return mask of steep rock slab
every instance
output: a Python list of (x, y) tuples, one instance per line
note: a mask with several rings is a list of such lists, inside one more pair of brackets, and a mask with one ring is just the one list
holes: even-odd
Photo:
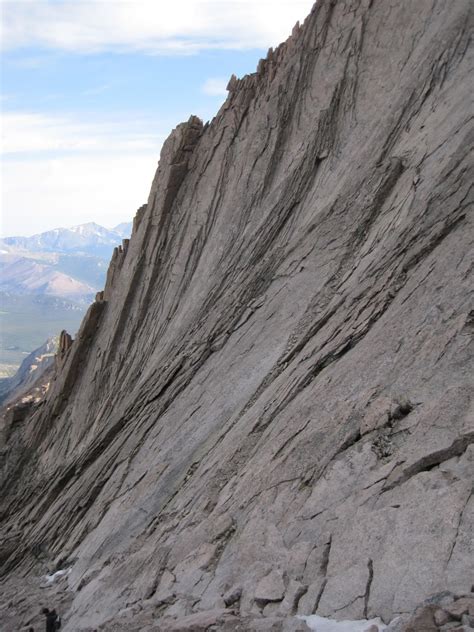
[(472, 129), (469, 74), (472, 7), (468, 0), (408, 3), (320, 0), (302, 26), (296, 26), (289, 40), (262, 60), (255, 75), (229, 81), (229, 97), (209, 126), (194, 117), (175, 129), (165, 144), (147, 204), (138, 212), (131, 240), (114, 254), (104, 292), (90, 309), (44, 403), (15, 436), (3, 458), (2, 532), (11, 544), (1, 553), (5, 575), (37, 572), (37, 559), (72, 569), (67, 579), (74, 597), (66, 629), (77, 630), (106, 623), (133, 604), (152, 611), (157, 619), (225, 608), (228, 594), (239, 594), (232, 607), (253, 615), (310, 614), (356, 619), (408, 613), (429, 594), (443, 590), (467, 591), (472, 583), (473, 375), (472, 250), (473, 246)]

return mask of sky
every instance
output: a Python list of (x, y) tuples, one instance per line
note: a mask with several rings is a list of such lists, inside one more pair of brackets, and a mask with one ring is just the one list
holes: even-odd
[(132, 218), (137, 208), (146, 201), (163, 142), (175, 126), (195, 113), (205, 121), (212, 119), (226, 98), (226, 85), (232, 73), (240, 77), (255, 70), (259, 59), (289, 35), (296, 21), (303, 21), (310, 10), (314, 0), (0, 0), (1, 23), (0, 112), (2, 162), (0, 179), (1, 209), (0, 236), (29, 235), (62, 226), (67, 227), (91, 221), (110, 227)]

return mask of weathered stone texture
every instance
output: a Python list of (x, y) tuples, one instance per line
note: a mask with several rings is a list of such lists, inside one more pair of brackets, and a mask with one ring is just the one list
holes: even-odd
[(65, 615), (65, 632), (93, 628), (112, 630), (121, 611), (139, 607), (152, 621), (225, 616), (220, 628), (230, 630), (232, 607), (242, 617), (276, 619), (295, 613), (354, 618), (406, 616), (429, 595), (443, 591), (469, 592), (472, 582), (474, 499), (473, 315), (472, 76), (472, 3), (468, 0), (399, 0), (319, 0), (308, 19), (248, 77), (229, 80), (229, 96), (212, 122), (205, 126), (195, 117), (177, 127), (165, 143), (148, 202), (137, 214), (132, 239), (114, 253), (104, 294), (93, 304), (45, 400), (5, 452), (0, 536), (18, 534), (2, 554), (2, 571), (9, 581), (57, 567), (71, 567), (67, 582), (73, 604)]

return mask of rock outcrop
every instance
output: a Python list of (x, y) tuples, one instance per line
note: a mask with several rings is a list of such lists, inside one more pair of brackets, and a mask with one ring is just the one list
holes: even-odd
[(62, 330), (59, 337), (58, 347), (55, 359), (58, 370), (64, 362), (67, 356), (68, 352), (72, 346), (73, 342), (72, 336), (65, 330)]
[(215, 618), (205, 629), (230, 629), (229, 616), (276, 621), (298, 614), (350, 619), (404, 617), (434, 592), (469, 593), (472, 583), (474, 501), (473, 306), (472, 82), (472, 2), (457, 1), (319, 0), (302, 26), (296, 26), (290, 38), (261, 61), (255, 74), (229, 82), (229, 95), (216, 117), (205, 126), (195, 117), (177, 127), (165, 143), (147, 204), (139, 210), (130, 242), (114, 253), (105, 290), (91, 307), (42, 405), (18, 426), (2, 456), (1, 561), (5, 591), (19, 581), (64, 568), (65, 632), (90, 629), (133, 629), (133, 623), (148, 615), (150, 630), (179, 617)]

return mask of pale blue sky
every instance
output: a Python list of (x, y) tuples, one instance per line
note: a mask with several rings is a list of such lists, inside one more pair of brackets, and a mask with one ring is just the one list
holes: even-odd
[(311, 9), (312, 0), (148, 0), (0, 0), (2, 31), (1, 92), (2, 126), (1, 235), (31, 234), (52, 228), (93, 221), (109, 226), (131, 219), (136, 209), (146, 200), (162, 143), (173, 127), (194, 113), (207, 121), (216, 113), (226, 96), (225, 85), (232, 72), (240, 76), (255, 70), (258, 61), (270, 46), (276, 46), (288, 36), (295, 22), (304, 19)]

